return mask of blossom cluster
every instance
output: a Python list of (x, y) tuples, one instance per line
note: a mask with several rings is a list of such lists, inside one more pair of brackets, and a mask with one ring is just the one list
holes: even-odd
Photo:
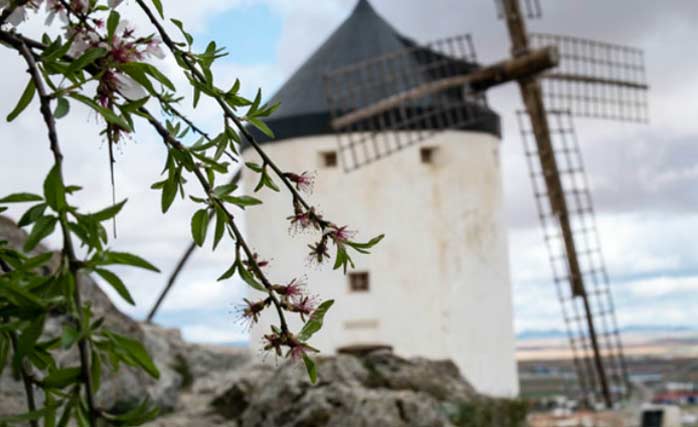
[[(161, 47), (161, 39), (157, 36), (138, 37), (135, 29), (129, 22), (115, 14), (118, 24), (109, 30), (102, 16), (98, 15), (99, 9), (96, 4), (91, 4), (89, 0), (30, 0), (26, 2), (14, 2), (10, 0), (0, 0), (0, 10), (12, 11), (7, 18), (7, 23), (16, 27), (25, 20), (29, 11), (37, 12), (45, 5), (46, 25), (52, 25), (57, 17), (61, 24), (65, 38), (71, 45), (67, 53), (76, 59), (91, 49), (102, 49), (104, 53), (94, 64), (97, 69), (98, 82), (95, 99), (102, 107), (112, 109), (119, 94), (128, 100), (137, 100), (148, 96), (144, 88), (123, 70), (127, 64), (145, 61), (151, 58), (165, 59), (165, 53)], [(106, 4), (112, 10), (118, 7), (124, 0), (107, 0)], [(126, 129), (112, 129), (115, 143)]]
[[(289, 313), (298, 314), (303, 322), (307, 321), (310, 316), (317, 310), (318, 297), (307, 294), (307, 280), (295, 278), (286, 284), (271, 285), (271, 291), (280, 298), (279, 308)], [(263, 347), (265, 351), (274, 350), (278, 356), (284, 356), (282, 348), (287, 347), (286, 357), (290, 357), (295, 360), (302, 358), (307, 351), (317, 351), (287, 330), (272, 327), (272, 333), (263, 336)], [(247, 328), (258, 322), (263, 311), (273, 305), (273, 298), (269, 296), (254, 302), (243, 298), (244, 303), (238, 306), (237, 310), (240, 323)]]
[[(66, 0), (64, 3), (59, 0), (31, 0), (24, 2), (8, 0), (0, 0), (0, 10), (4, 10), (8, 8), (15, 7), (8, 17), (7, 22), (13, 26), (17, 26), (26, 20), (29, 11), (38, 11), (43, 3), (46, 5), (46, 10), (47, 14), (46, 25), (51, 25), (57, 15), (63, 22), (68, 23), (68, 13), (66, 6), (76, 13), (84, 15), (88, 12), (90, 7), (89, 0)], [(124, 0), (108, 0), (108, 6), (111, 8), (117, 8)], [(14, 6), (19, 3), (24, 3), (20, 6)]]

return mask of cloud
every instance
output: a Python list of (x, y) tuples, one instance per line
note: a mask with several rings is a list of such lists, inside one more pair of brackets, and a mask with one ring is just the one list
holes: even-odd
[(638, 298), (656, 298), (679, 294), (689, 296), (698, 294), (698, 276), (677, 277), (663, 276), (631, 282), (625, 285), (629, 293)]

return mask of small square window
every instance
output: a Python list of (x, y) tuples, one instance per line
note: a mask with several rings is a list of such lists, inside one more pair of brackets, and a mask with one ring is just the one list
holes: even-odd
[(420, 150), (420, 158), (422, 163), (429, 164), (433, 163), (434, 159), (437, 149), (436, 147), (422, 147)]
[(351, 292), (368, 292), (370, 287), (369, 280), (369, 272), (352, 272), (348, 274), (349, 286)]
[(319, 153), (320, 161), (321, 166), (327, 168), (332, 168), (337, 167), (338, 162), (337, 155), (337, 151), (324, 151)]

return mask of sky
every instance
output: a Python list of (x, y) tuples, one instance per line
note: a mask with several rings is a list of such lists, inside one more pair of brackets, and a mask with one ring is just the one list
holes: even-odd
[[(590, 182), (600, 234), (621, 325), (694, 326), (698, 287), (698, 184), (698, 55), (694, 54), (698, 36), (698, 4), (693, 0), (586, 0), (542, 0), (544, 19), (528, 22), (532, 31), (566, 34), (640, 47), (645, 50), (650, 94), (650, 124), (632, 124), (582, 119), (575, 122)], [(231, 53), (213, 68), (218, 82), (225, 87), (239, 77), (248, 96), (259, 87), (270, 96), (351, 12), (356, 0), (203, 0), (199, 1), (167, 0), (166, 14), (184, 20), (202, 47), (212, 38)], [(142, 319), (189, 241), (189, 218), (195, 209), (190, 203), (178, 202), (167, 215), (160, 214), (158, 194), (148, 188), (158, 177), (165, 155), (156, 137), (143, 128), (136, 138), (121, 145), (117, 153), (116, 177), (118, 198), (130, 199), (118, 221), (118, 237), (112, 247), (140, 254), (159, 266), (165, 274), (120, 269), (137, 302), (135, 308), (117, 301), (121, 310)], [(522, 107), (516, 87), (510, 84), (489, 92), (490, 103), (503, 120), (502, 163), (516, 327), (517, 331), (561, 329), (561, 318), (538, 222), (514, 112)], [(213, 254), (208, 249), (197, 251), (156, 320), (163, 325), (180, 327), (185, 337), (193, 341), (226, 342), (246, 340), (246, 335), (235, 322), (233, 310), (246, 291), (242, 284), (230, 282), (222, 284), (215, 280), (231, 261), (225, 247)], [(509, 55), (504, 22), (497, 20), (493, 0), (372, 0), (374, 7), (402, 33), (422, 43), (463, 33), (472, 33), (481, 62), (493, 62)], [(77, 107), (58, 125), (66, 157), (66, 180), (86, 186), (76, 201), (91, 211), (110, 205), (111, 195), (106, 146), (97, 134), (99, 126), (94, 115)], [(16, 122), (0, 124), (0, 195), (22, 190), (39, 192), (51, 160), (37, 106), (33, 104)], [(28, 80), (17, 54), (1, 47), (0, 112), (3, 116), (11, 110)], [(220, 119), (211, 103), (204, 103), (190, 114), (201, 124), (218, 127)], [(121, 12), (142, 29), (146, 20), (128, 0)], [(157, 64), (173, 76), (177, 87), (187, 87), (171, 59)], [(21, 29), (37, 36), (42, 30), (42, 18), (25, 23)], [(23, 211), (13, 208), (8, 214), (17, 219)], [(54, 235), (48, 243), (57, 248), (61, 241)]]

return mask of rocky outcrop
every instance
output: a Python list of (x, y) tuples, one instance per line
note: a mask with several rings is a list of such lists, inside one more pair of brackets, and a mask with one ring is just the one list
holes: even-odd
[(300, 426), (311, 427), (379, 427), (447, 427), (460, 425), (457, 416), (459, 409), (483, 400), (462, 377), (453, 363), (446, 361), (430, 361), (423, 359), (404, 359), (384, 350), (357, 355), (342, 355), (318, 358), (320, 380), (315, 386), (310, 383), (302, 363), (287, 361), (278, 366), (270, 365), (257, 365), (214, 378), (210, 376), (196, 381), (191, 391), (180, 400), (185, 407), (152, 423), (151, 427), (179, 426), (292, 427)]

